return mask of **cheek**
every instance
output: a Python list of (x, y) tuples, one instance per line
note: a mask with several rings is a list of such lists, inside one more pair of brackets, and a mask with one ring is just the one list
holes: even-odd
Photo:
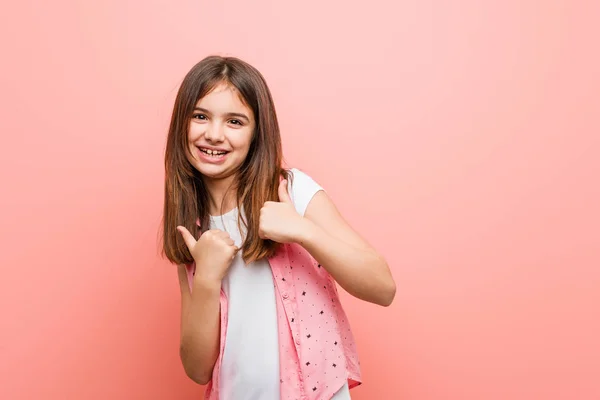
[(189, 152), (193, 158), (196, 158), (196, 147), (192, 144), (190, 142), (188, 146)]
[(194, 143), (196, 142), (200, 135), (200, 133), (198, 127), (193, 125), (198, 125), (196, 124), (191, 124), (188, 131), (187, 138), (188, 144), (188, 148), (190, 153), (193, 158), (197, 158), (196, 151), (197, 149)]
[(192, 142), (196, 140), (201, 136), (202, 132), (202, 125), (200, 124), (194, 123), (190, 123), (188, 127), (188, 141)]
[(242, 151), (247, 152), (250, 146), (252, 139), (252, 132), (238, 132), (241, 134), (234, 135), (231, 137), (230, 142), (234, 147), (240, 151)]

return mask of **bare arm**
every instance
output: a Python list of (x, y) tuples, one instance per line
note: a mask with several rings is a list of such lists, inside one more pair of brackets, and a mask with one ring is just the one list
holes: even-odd
[(360, 299), (384, 306), (390, 305), (395, 297), (396, 286), (387, 264), (383, 257), (378, 253), (348, 225), (328, 196), (324, 191), (320, 191), (313, 197), (306, 210), (299, 242), (332, 276), (348, 293)]
[(212, 283), (208, 280), (202, 279), (198, 274), (194, 277), (191, 293), (189, 287), (185, 265), (178, 265), (178, 273), (181, 296), (181, 322), (180, 357), (186, 374), (195, 382), (202, 385), (207, 384), (211, 379), (214, 366), (219, 353), (220, 313), (220, 283)]

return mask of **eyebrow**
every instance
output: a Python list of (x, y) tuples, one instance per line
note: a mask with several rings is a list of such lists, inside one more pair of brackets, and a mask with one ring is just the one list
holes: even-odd
[[(250, 121), (248, 117), (244, 114), (242, 113), (238, 113), (232, 112), (230, 113), (226, 113), (225, 116), (228, 117), (234, 117), (242, 119), (244, 119), (248, 122)], [(209, 114), (211, 114), (209, 110), (200, 107), (196, 107), (195, 106), (194, 111), (198, 111), (203, 112)]]

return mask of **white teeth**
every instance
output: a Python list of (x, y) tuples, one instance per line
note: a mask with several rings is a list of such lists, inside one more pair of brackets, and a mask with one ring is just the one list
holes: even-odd
[(222, 155), (226, 153), (227, 152), (222, 152), (214, 151), (210, 149), (201, 149), (201, 151), (209, 155), (216, 156)]

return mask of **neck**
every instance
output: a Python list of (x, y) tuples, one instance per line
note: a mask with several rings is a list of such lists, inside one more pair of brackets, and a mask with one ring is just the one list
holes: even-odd
[(209, 195), (209, 213), (213, 216), (218, 216), (227, 213), (236, 207), (236, 196), (235, 177), (232, 176), (227, 178), (214, 180), (214, 179), (205, 178), (204, 182)]

